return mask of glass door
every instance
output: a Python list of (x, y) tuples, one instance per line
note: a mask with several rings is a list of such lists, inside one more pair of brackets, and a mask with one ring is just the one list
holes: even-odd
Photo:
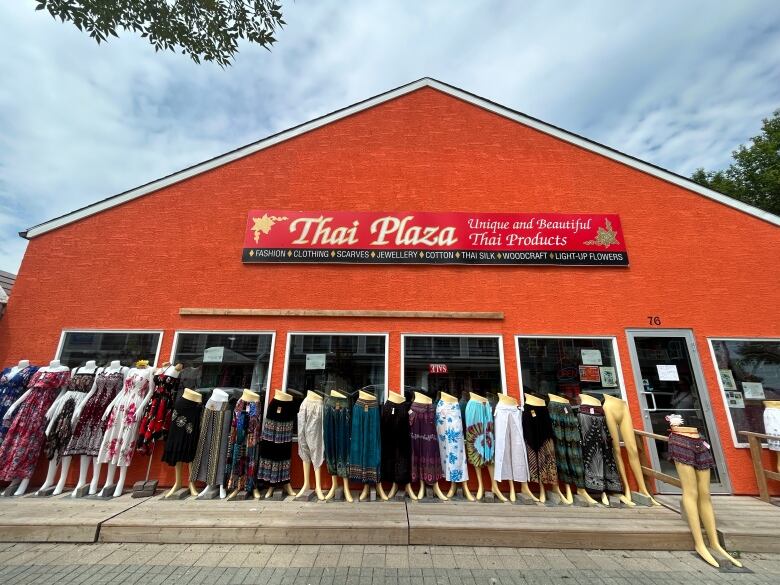
[[(667, 436), (669, 432), (669, 425), (665, 418), (669, 414), (677, 413), (683, 417), (686, 426), (696, 427), (712, 448), (717, 467), (711, 473), (711, 492), (730, 493), (728, 478), (712, 413), (709, 396), (691, 332), (687, 330), (631, 330), (627, 332), (633, 368), (645, 430), (657, 434)], [(666, 441), (647, 441), (654, 468), (673, 476), (677, 475), (673, 462), (668, 459)], [(679, 493), (679, 488), (658, 481), (659, 490), (665, 493)]]

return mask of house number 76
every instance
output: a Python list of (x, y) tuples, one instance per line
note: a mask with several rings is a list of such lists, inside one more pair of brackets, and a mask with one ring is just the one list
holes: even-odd
[(661, 324), (661, 318), (658, 316), (649, 316), (647, 317), (649, 325), (658, 326), (662, 325)]

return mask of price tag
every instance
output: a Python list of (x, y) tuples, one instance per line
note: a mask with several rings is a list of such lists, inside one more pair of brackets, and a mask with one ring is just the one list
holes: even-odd
[(395, 409), (396, 408), (392, 407), (391, 412), (392, 415), (396, 414), (395, 413)]
[(277, 406), (276, 412), (277, 414), (281, 414), (282, 410), (282, 408), (280, 405), (278, 408)]

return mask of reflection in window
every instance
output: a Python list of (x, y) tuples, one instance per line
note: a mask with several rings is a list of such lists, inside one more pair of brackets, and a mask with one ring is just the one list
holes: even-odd
[(725, 395), (727, 408), (739, 443), (747, 443), (746, 439), (737, 433), (741, 431), (750, 431), (760, 433), (765, 433), (763, 418), (764, 408), (763, 400), (780, 400), (780, 340), (711, 340), (716, 360), (719, 378)]
[(548, 393), (556, 394), (568, 398), (573, 404), (580, 404), (579, 394), (585, 392), (600, 398), (604, 394), (622, 397), (612, 339), (584, 338), (559, 338), (539, 337), (537, 338), (518, 338), (519, 361), (522, 378), (523, 392), (535, 394), (545, 398)]
[(137, 360), (148, 360), (151, 365), (155, 364), (161, 333), (141, 332), (106, 332), (100, 331), (88, 332), (69, 331), (65, 333), (61, 350), (58, 358), (62, 364), (72, 368), (83, 365), (87, 360), (95, 360), (98, 366), (107, 366), (111, 361), (119, 360), (123, 366), (133, 366)]
[(500, 338), (492, 337), (422, 336), (404, 336), (404, 373), (405, 393), (409, 399), (414, 391), (419, 391), (435, 399), (438, 392), (445, 392), (458, 398), (460, 402), (467, 402), (471, 391), (487, 398), (492, 404), (496, 404), (498, 396), (503, 390), (501, 364), (499, 346)]

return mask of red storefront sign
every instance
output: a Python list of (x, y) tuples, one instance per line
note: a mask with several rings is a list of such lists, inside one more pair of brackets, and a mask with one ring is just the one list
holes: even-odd
[(374, 212), (299, 212), (276, 210), (251, 210), (247, 218), (243, 254), (243, 262), (417, 264), (489, 264), (506, 265), (529, 264), (615, 266), (628, 266), (628, 257), (619, 217), (615, 214), (490, 213)]
[(448, 374), (448, 368), (446, 364), (429, 364), (429, 374)]

